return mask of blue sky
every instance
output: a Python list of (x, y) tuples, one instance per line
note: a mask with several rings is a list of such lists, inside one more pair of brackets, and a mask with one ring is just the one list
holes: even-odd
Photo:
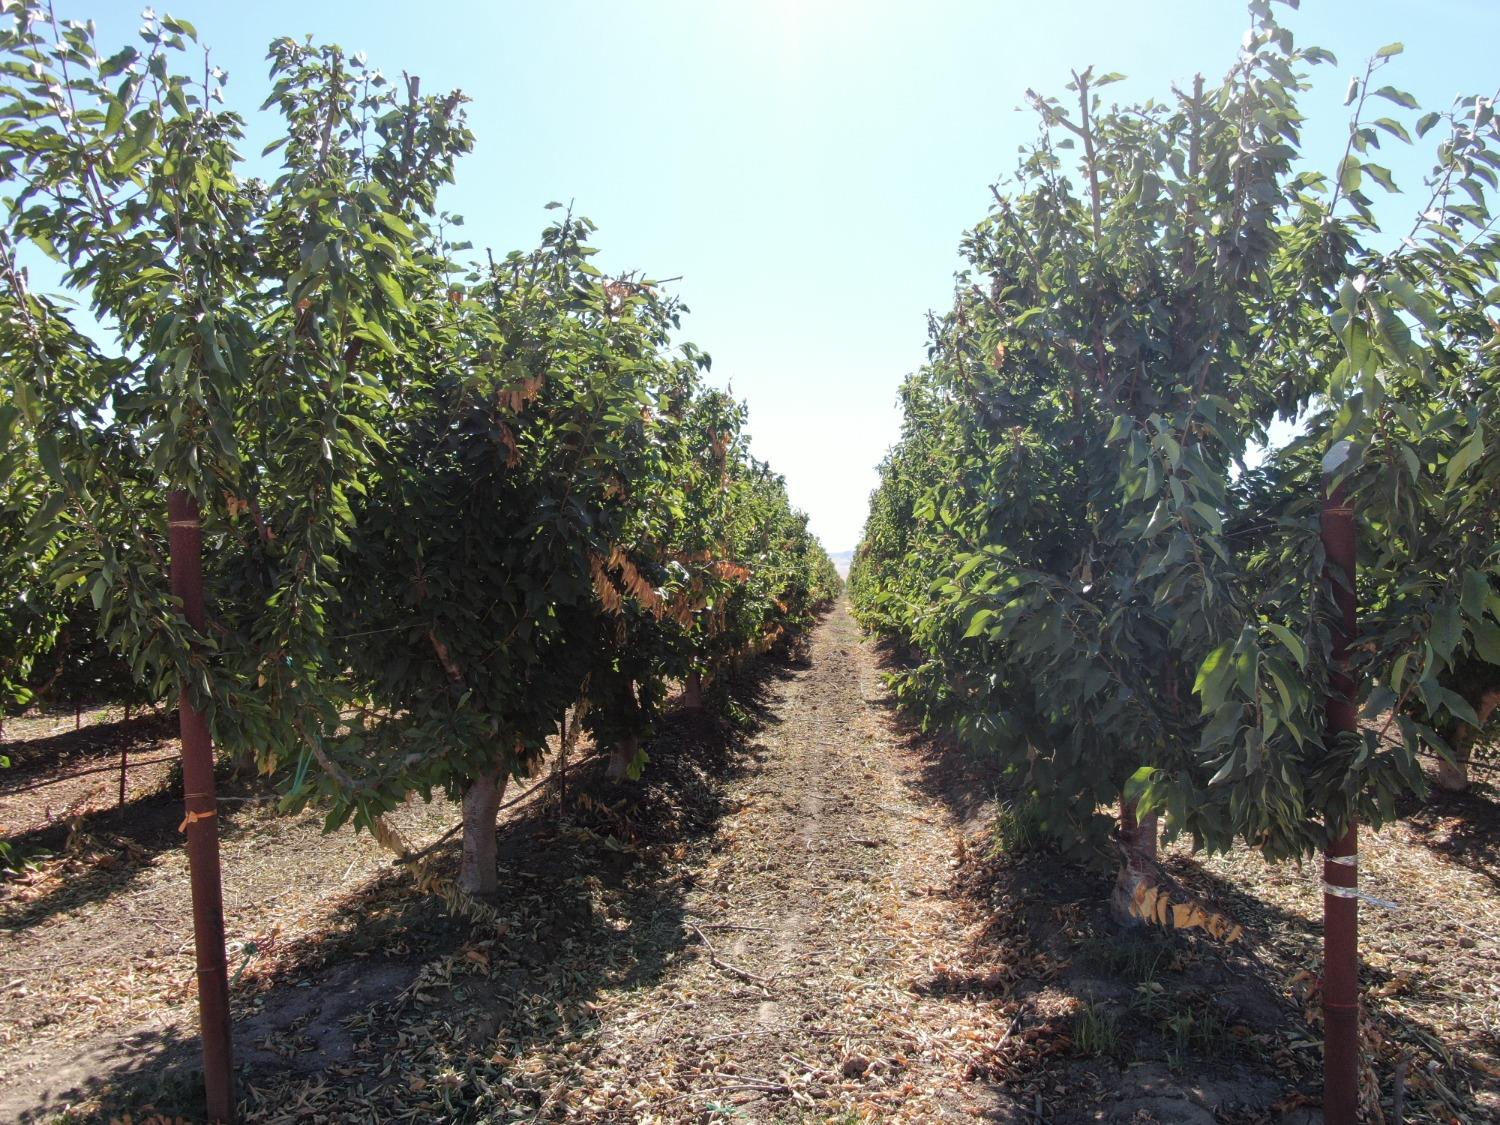
[[(1248, 18), (1238, 0), (966, 0), (738, 0), (533, 0), (527, 3), (433, 0), (426, 3), (194, 0), (162, 8), (192, 21), (229, 75), (228, 100), (251, 116), (266, 92), (265, 44), (278, 35), (311, 35), (367, 54), (387, 75), (420, 74), (425, 92), (461, 87), (478, 140), (444, 206), (466, 216), (470, 239), (500, 251), (531, 244), (545, 223), (548, 200), (571, 201), (598, 224), (603, 267), (672, 276), (691, 311), (683, 333), (714, 356), (713, 378), (749, 401), (754, 451), (787, 476), (791, 494), (831, 551), (856, 544), (879, 459), (900, 433), (895, 389), (924, 356), (926, 312), (947, 305), (960, 234), (986, 212), (989, 185), (1013, 167), (1017, 148), (1034, 135), (1034, 116), (1017, 110), (1026, 88), (1062, 95), (1071, 67), (1125, 72), (1130, 80), (1109, 89), (1117, 101), (1164, 95), (1198, 71), (1216, 79), (1232, 62)], [(1400, 39), (1407, 50), (1382, 76), (1432, 108), (1445, 108), (1457, 93), (1492, 93), (1499, 82), (1500, 3), (1489, 0), (1307, 0), (1305, 12), (1282, 11), (1301, 43), (1318, 43), (1340, 57), (1306, 101), (1308, 156), (1331, 171), (1348, 136), (1343, 87), (1376, 47)], [(133, 36), (141, 4), (58, 2), (60, 16), (96, 19), (105, 45)], [(1426, 154), (1387, 151), (1382, 158), (1408, 193), (1382, 209), (1394, 217), (1416, 207)]]

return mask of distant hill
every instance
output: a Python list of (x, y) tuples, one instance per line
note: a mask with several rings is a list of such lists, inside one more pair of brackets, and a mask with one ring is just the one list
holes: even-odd
[(840, 576), (847, 579), (854, 552), (852, 549), (835, 553), (831, 553), (830, 556)]

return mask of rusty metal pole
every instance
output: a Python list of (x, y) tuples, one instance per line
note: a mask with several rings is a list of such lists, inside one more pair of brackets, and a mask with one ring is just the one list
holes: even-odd
[[(1357, 884), (1357, 826), (1351, 814), (1347, 829), (1324, 849), (1324, 962), (1322, 990), (1324, 1025), (1324, 1125), (1355, 1125), (1359, 1102), (1359, 1058), (1358, 899), (1353, 895)], [(1351, 453), (1349, 442), (1339, 442), (1330, 450), (1323, 463), (1324, 499), (1321, 520), (1321, 538), (1325, 553), (1325, 574), (1332, 586), (1338, 614), (1332, 637), (1332, 668), (1325, 710), (1327, 738), (1358, 731), (1354, 683), (1348, 672), (1348, 651), (1356, 632), (1356, 523), (1344, 483), (1334, 480)]]
[[(213, 754), (206, 714), (193, 705), (187, 683), (180, 690), (179, 711), (186, 813), (185, 821), (193, 913), (199, 1009), (208, 1119), (229, 1124), (234, 1118), (231, 1037)], [(182, 600), (185, 619), (197, 631), (205, 630), (200, 514), (197, 502), (185, 491), (173, 490), (168, 497), (171, 591)]]

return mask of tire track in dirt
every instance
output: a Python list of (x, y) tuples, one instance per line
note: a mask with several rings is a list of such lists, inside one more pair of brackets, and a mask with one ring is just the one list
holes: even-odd
[(570, 1083), (578, 1094), (555, 1107), (557, 1120), (701, 1121), (722, 1114), (753, 1121), (863, 1120), (925, 1122), (968, 1120), (1006, 1109), (966, 1072), (1005, 1028), (993, 997), (952, 993), (941, 986), (948, 965), (967, 961), (965, 927), (948, 887), (961, 833), (944, 806), (917, 788), (919, 768), (879, 704), (885, 692), (870, 648), (841, 602), (814, 631), (808, 664), (782, 673), (751, 770), (728, 786), (726, 798), (734, 808), (707, 849), (685, 902), (686, 922), (700, 930), (710, 949), (688, 928), (687, 944), (665, 976), (645, 987), (599, 997), (599, 1033)]

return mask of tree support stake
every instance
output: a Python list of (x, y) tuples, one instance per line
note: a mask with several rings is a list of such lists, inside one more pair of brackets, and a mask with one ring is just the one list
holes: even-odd
[[(1324, 849), (1324, 957), (1322, 993), (1324, 1028), (1324, 1125), (1355, 1125), (1359, 1102), (1358, 898), (1348, 892), (1357, 888), (1357, 826), (1352, 809), (1345, 830)], [(1355, 516), (1339, 471), (1351, 453), (1348, 441), (1337, 443), (1323, 460), (1324, 501), (1321, 517), (1321, 538), (1325, 553), (1325, 575), (1333, 591), (1337, 613), (1332, 634), (1330, 688), (1325, 707), (1327, 740), (1359, 733), (1354, 684), (1349, 672), (1349, 649), (1356, 632), (1355, 582), (1357, 545)]]
[[(207, 1115), (212, 1122), (233, 1123), (234, 1113), (231, 1036), (213, 752), (206, 714), (194, 704), (186, 680), (180, 686), (179, 712), (186, 814), (181, 829), (186, 833), (194, 927), (197, 984)], [(196, 501), (184, 490), (173, 490), (168, 497), (171, 592), (182, 601), (185, 620), (200, 635), (205, 629), (200, 512)]]

